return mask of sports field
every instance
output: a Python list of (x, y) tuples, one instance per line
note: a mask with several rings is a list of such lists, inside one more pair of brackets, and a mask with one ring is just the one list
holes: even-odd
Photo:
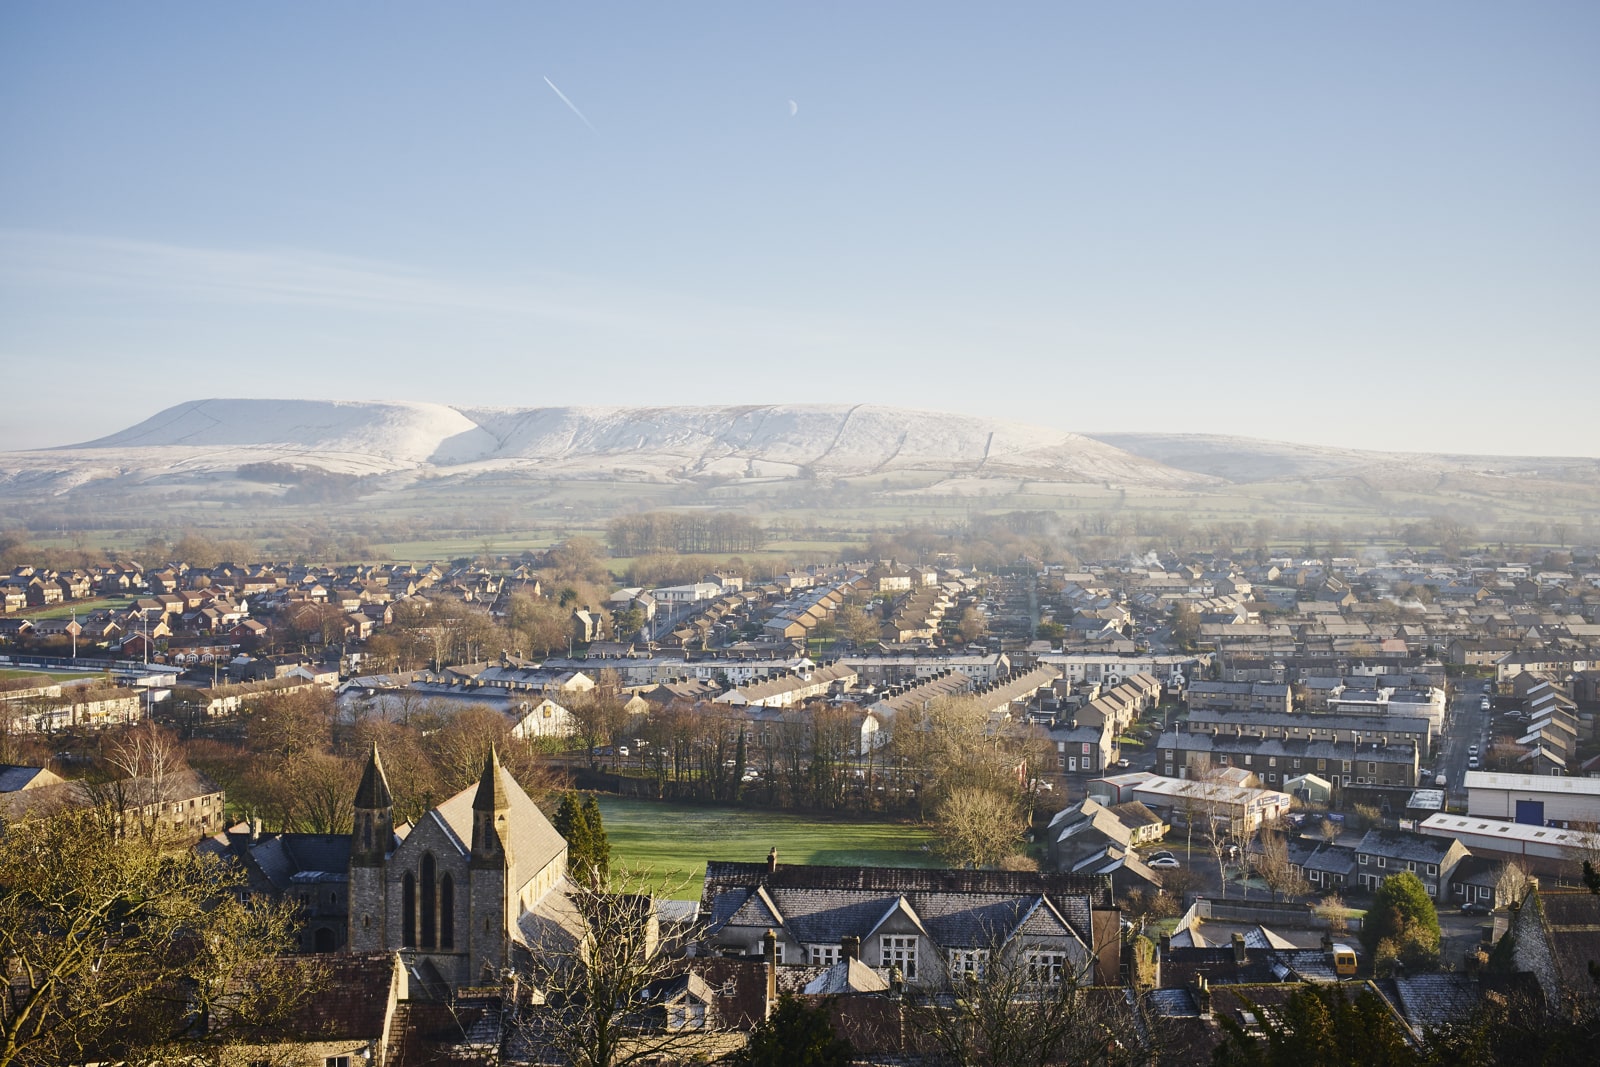
[(662, 895), (675, 899), (697, 899), (701, 892), (706, 860), (761, 862), (775, 846), (781, 862), (832, 865), (872, 865), (934, 868), (945, 865), (933, 850), (934, 836), (925, 828), (903, 823), (822, 818), (805, 815), (634, 800), (601, 795), (598, 800), (612, 849), (612, 868), (647, 869)]

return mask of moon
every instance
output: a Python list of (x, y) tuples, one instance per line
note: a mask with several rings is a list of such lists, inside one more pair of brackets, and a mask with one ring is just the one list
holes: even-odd
[(798, 111), (798, 105), (796, 101), (792, 99), (788, 100), (788, 105), (791, 117), (797, 116)]

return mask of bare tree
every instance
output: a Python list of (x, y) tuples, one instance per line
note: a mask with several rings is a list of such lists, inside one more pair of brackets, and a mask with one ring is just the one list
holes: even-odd
[(1116, 1065), (1154, 1062), (1154, 1053), (1145, 1040), (1149, 1034), (1121, 989), (1089, 989), (1092, 956), (1074, 966), (1065, 953), (1032, 946), (1014, 937), (994, 939), (989, 948), (944, 961), (949, 986), (936, 983), (908, 987), (912, 1024), (932, 1048), (931, 1061), (951, 1067), (987, 1067), (998, 1064), (1033, 1067), (1067, 1063)]
[(708, 1058), (729, 1048), (726, 1038), (715, 1033), (716, 1020), (708, 1015), (675, 1014), (665, 995), (685, 972), (685, 965), (662, 949), (656, 916), (657, 900), (647, 875), (621, 873), (580, 885), (566, 882), (558, 896), (542, 907), (532, 938), (531, 972), (526, 976), (532, 987), (531, 1003), (517, 1018), (517, 1036), (536, 1056), (552, 1054), (575, 1067), (623, 1067), (628, 1064)]
[(1536, 883), (1520, 860), (1512, 859), (1502, 863), (1494, 888), (1493, 906), (1498, 907), (1521, 902), (1528, 888)]
[(109, 782), (92, 785), (89, 789), (118, 833), (137, 833), (149, 841), (162, 834), (161, 817), (173, 796), (176, 776), (186, 769), (177, 741), (170, 732), (151, 721), (124, 731), (110, 746), (106, 760), (115, 777)]
[(1325, 921), (1331, 936), (1338, 937), (1348, 932), (1350, 911), (1346, 906), (1342, 896), (1336, 893), (1329, 893), (1314, 909), (1314, 914)]
[(1309, 886), (1304, 876), (1290, 860), (1287, 835), (1280, 829), (1263, 827), (1260, 835), (1261, 852), (1255, 859), (1255, 866), (1273, 894), (1274, 902), (1281, 895), (1286, 898), (1302, 895), (1309, 891)]
[(222, 1058), (217, 1046), (229, 1041), (227, 1021), (243, 1029), (279, 1018), (314, 990), (307, 971), (276, 958), (293, 946), (294, 909), (246, 897), (238, 870), (216, 859), (130, 835), (115, 837), (100, 832), (89, 813), (75, 812), (11, 824), (0, 841), (0, 957), (6, 961), (7, 994), (0, 1006), (0, 1066), (109, 1060), (133, 1062), (211, 1062)]
[(992, 789), (978, 786), (964, 786), (951, 790), (935, 810), (935, 824), (942, 843), (942, 849), (957, 866), (977, 868), (994, 865), (1013, 853), (1023, 826), (1021, 811), (1014, 797)]

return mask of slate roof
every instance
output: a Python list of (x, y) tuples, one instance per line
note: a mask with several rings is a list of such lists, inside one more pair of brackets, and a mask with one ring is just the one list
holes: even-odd
[(1090, 938), (1090, 900), (1104, 900), (1110, 889), (1104, 880), (1032, 872), (952, 871), (888, 868), (779, 867), (770, 873), (765, 864), (708, 863), (702, 910), (710, 916), (708, 932), (713, 933), (727, 926), (759, 928), (780, 924), (794, 940), (807, 944), (837, 944), (845, 935), (867, 936), (897, 909), (906, 909), (936, 943), (953, 948), (979, 948), (1015, 931), (1033, 936), (1072, 936), (1086, 943)]
[(62, 779), (45, 768), (14, 765), (2, 765), (0, 769), (0, 793), (7, 793), (61, 783)]
[(519, 891), (566, 848), (565, 841), (505, 767), (494, 760), (492, 769), (486, 768), (487, 783), (483, 780), (464, 789), (442, 803), (432, 812), (454, 835), (463, 853), (469, 852), (472, 839), (474, 803), (481, 791), (488, 788), (490, 797), (502, 798), (507, 809), (510, 838), (508, 844), (512, 865), (512, 886)]
[(1368, 831), (1355, 848), (1357, 853), (1415, 862), (1437, 864), (1441, 863), (1455, 842), (1447, 839), (1403, 831), (1374, 830)]
[(865, 993), (885, 991), (889, 988), (889, 983), (878, 971), (850, 957), (829, 968), (803, 988), (803, 992), (808, 995), (832, 995), (844, 993)]

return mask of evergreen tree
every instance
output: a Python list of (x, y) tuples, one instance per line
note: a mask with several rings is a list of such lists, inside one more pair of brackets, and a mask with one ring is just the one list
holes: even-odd
[(609, 865), (611, 850), (602, 815), (595, 794), (589, 794), (584, 800), (581, 811), (586, 831), (588, 852), (585, 858), (588, 871), (601, 880), (607, 879), (610, 872)]
[[(1215, 1067), (1343, 1067), (1352, 1063), (1369, 1067), (1410, 1067), (1423, 1063), (1422, 1057), (1409, 1045), (1376, 995), (1364, 989), (1352, 1002), (1340, 986), (1308, 986), (1292, 994), (1276, 1012), (1268, 1013), (1247, 1000), (1243, 1001), (1259, 1021), (1261, 1035), (1253, 1035), (1221, 1011), (1216, 1015), (1224, 1031), (1224, 1040), (1213, 1052)], [(1228, 995), (1219, 989), (1214, 996)]]
[(726, 1061), (734, 1067), (845, 1067), (852, 1058), (852, 1047), (835, 1033), (825, 1008), (812, 1008), (792, 996), (783, 995), (773, 1014), (752, 1031), (748, 1045)]
[(1408, 871), (1387, 878), (1379, 885), (1363, 926), (1362, 939), (1370, 958), (1376, 960), (1398, 959), (1410, 968), (1428, 968), (1437, 964), (1440, 948), (1440, 929), (1434, 903), (1421, 879)]
[(592, 869), (592, 837), (583, 806), (576, 793), (568, 791), (563, 796), (553, 822), (554, 827), (568, 843), (568, 869), (575, 875), (582, 876)]

